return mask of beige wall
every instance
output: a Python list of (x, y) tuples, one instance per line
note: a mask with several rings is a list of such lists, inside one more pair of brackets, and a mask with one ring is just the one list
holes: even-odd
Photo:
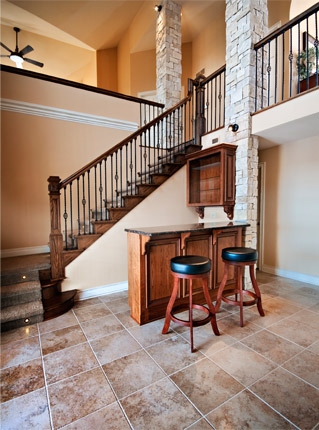
[(265, 206), (264, 251), (263, 265), (269, 268), (291, 272), (295, 272), (315, 277), (319, 277), (319, 268), (318, 264), (319, 258), (319, 228), (317, 220), (317, 216), (319, 209), (319, 195), (318, 191), (319, 177), (319, 147), (317, 138), (310, 138), (306, 140), (280, 145), (259, 152), (259, 161), (264, 162), (266, 167)]
[(161, 186), (132, 210), (113, 227), (69, 265), (66, 268), (66, 279), (63, 283), (63, 290), (77, 289), (84, 290), (96, 287), (115, 284), (128, 280), (127, 265), (127, 242), (125, 228), (171, 225), (193, 223), (197, 223), (197, 216), (194, 209), (186, 206), (186, 167), (184, 167), (170, 178)]
[(224, 10), (219, 12), (218, 15), (192, 42), (192, 78), (195, 78), (196, 74), (205, 68), (205, 76), (208, 76), (219, 68), (225, 64), (225, 52), (226, 46), (225, 25)]
[[(92, 50), (81, 48), (30, 32), (25, 31), (21, 31), (19, 35), (19, 48), (21, 49), (30, 44), (35, 50), (25, 56), (40, 62), (44, 63), (44, 67), (40, 68), (29, 63), (24, 63), (24, 69), (29, 70), (66, 79), (74, 80), (78, 82), (90, 85), (96, 85), (96, 52)], [(1, 24), (1, 41), (11, 49), (15, 49), (15, 33), (12, 28)], [(15, 67), (15, 63), (6, 58), (1, 58), (1, 63), (7, 65)], [(1, 48), (1, 55), (8, 52)]]
[(107, 89), (113, 91), (117, 91), (118, 86), (117, 71), (117, 48), (113, 48), (107, 49), (97, 51), (97, 87)]
[(192, 43), (184, 43), (186, 44), (182, 44), (182, 80), (181, 84), (184, 88), (184, 92), (183, 96), (186, 97), (187, 95), (188, 82), (188, 78), (192, 78)]
[[(49, 230), (49, 209), (47, 185), (47, 178), (52, 175), (64, 179), (86, 164), (129, 135), (130, 131), (95, 126), (13, 112), (1, 111), (1, 163), (2, 195), (2, 249), (12, 249), (47, 245)], [(134, 103), (106, 96), (34, 79), (2, 72), (2, 98), (85, 113), (138, 123), (139, 106)]]
[(155, 50), (150, 50), (133, 53), (132, 52), (130, 61), (131, 65), (131, 96), (138, 96), (138, 93), (141, 92), (151, 91), (156, 89), (156, 54)]

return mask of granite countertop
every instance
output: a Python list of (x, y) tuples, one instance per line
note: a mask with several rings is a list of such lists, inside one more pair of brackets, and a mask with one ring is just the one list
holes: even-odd
[(126, 232), (134, 233), (151, 237), (154, 236), (166, 234), (181, 233), (197, 231), (202, 231), (216, 229), (225, 229), (235, 227), (246, 227), (251, 225), (245, 221), (234, 221), (232, 222), (217, 222), (205, 223), (189, 224), (175, 225), (163, 226), (151, 227), (139, 228), (125, 229)]

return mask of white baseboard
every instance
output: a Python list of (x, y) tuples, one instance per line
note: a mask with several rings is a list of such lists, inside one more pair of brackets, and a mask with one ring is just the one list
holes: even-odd
[(1, 250), (1, 258), (4, 258), (22, 256), (36, 254), (48, 253), (51, 251), (50, 250), (49, 246), (45, 245), (42, 246), (28, 247), (11, 249), (7, 249)]
[(113, 284), (102, 286), (92, 288), (84, 290), (79, 290), (75, 298), (75, 301), (85, 300), (86, 299), (93, 298), (106, 295), (115, 293), (128, 290), (128, 281), (124, 281), (124, 282)]
[(309, 275), (296, 272), (288, 271), (276, 268), (272, 266), (270, 266), (263, 264), (261, 270), (264, 272), (291, 279), (306, 283), (312, 284), (318, 286), (319, 286), (319, 277)]

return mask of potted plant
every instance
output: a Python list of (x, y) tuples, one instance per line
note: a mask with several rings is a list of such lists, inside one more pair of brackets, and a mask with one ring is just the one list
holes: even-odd
[[(304, 51), (301, 51), (297, 58), (297, 67), (299, 72), (300, 80), (301, 81), (307, 78), (307, 50), (302, 50)], [(308, 50), (308, 65), (309, 69), (308, 76), (312, 76), (316, 71), (316, 48), (311, 46)], [(319, 47), (318, 49), (318, 57), (319, 59)], [(317, 65), (318, 63), (318, 59), (317, 60)]]

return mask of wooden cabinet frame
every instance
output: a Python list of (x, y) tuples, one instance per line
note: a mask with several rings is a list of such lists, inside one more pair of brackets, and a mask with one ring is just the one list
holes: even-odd
[(204, 207), (211, 206), (223, 206), (228, 218), (232, 220), (235, 201), (235, 188), (236, 160), (235, 156), (237, 145), (227, 144), (223, 143), (213, 147), (187, 155), (187, 205), (195, 207), (200, 217), (204, 218)]
[[(242, 226), (230, 226), (226, 228), (220, 228), (182, 233), (164, 234), (148, 236), (134, 232), (128, 232), (128, 268), (129, 290), (129, 302), (132, 318), (140, 324), (144, 324), (164, 317), (173, 285), (173, 278), (170, 271), (170, 260), (173, 256), (194, 254), (207, 255), (212, 261), (212, 268), (209, 289), (212, 300), (216, 299), (220, 275), (223, 265), (221, 254), (222, 247), (235, 246), (241, 246), (242, 236)], [(180, 284), (180, 290), (175, 305), (183, 305), (188, 303), (188, 288), (183, 279)], [(205, 299), (201, 289), (194, 290), (194, 301), (200, 304), (205, 303)], [(231, 271), (225, 290), (234, 288), (235, 277)]]

